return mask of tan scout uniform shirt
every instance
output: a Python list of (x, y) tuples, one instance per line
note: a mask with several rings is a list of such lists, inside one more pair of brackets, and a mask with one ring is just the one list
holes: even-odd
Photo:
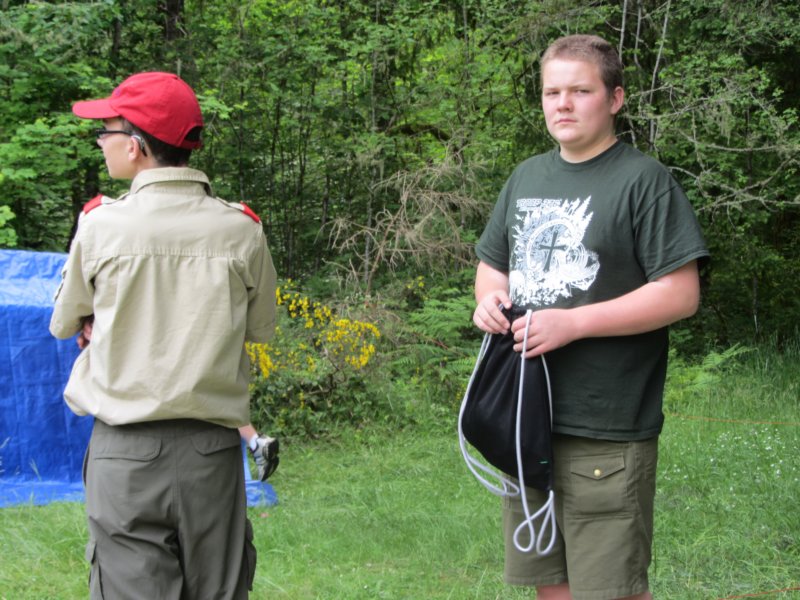
[(76, 360), (64, 394), (67, 403), (76, 414), (90, 414), (110, 425), (181, 418), (199, 419), (233, 428), (249, 422), (249, 360), (244, 348), (244, 341), (265, 342), (274, 330), (276, 274), (261, 225), (241, 211), (242, 206), (211, 197), (208, 179), (202, 172), (187, 168), (148, 169), (135, 176), (129, 193), (117, 200), (105, 199), (103, 204), (81, 217), (56, 297), (49, 331), (58, 338), (67, 338), (79, 332), (83, 317), (95, 315), (91, 342)]

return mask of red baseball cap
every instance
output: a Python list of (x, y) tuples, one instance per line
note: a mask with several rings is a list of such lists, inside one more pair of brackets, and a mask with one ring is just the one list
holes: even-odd
[(193, 129), (203, 126), (202, 114), (196, 97), (191, 87), (176, 75), (162, 72), (143, 72), (129, 77), (116, 88), (108, 98), (74, 103), (72, 112), (79, 117), (90, 119), (105, 119), (122, 117), (143, 131), (170, 145), (186, 149), (197, 149), (203, 144), (199, 139), (189, 140), (185, 138)]

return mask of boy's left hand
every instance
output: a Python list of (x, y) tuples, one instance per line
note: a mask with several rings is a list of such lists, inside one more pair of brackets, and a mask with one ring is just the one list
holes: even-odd
[[(575, 340), (573, 319), (568, 309), (545, 309), (532, 312), (528, 333), (526, 358), (537, 356), (561, 347)], [(511, 326), (511, 331), (514, 335), (515, 344), (513, 349), (518, 352), (522, 352), (525, 333), (526, 315), (515, 319)]]
[(92, 316), (86, 317), (82, 320), (82, 326), (81, 330), (78, 335), (77, 340), (78, 345), (81, 350), (88, 346), (91, 340), (93, 326), (93, 322), (94, 318), (92, 314)]

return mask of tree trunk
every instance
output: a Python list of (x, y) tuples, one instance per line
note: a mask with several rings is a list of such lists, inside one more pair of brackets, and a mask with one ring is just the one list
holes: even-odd
[(162, 9), (165, 15), (164, 35), (166, 43), (183, 37), (184, 33), (182, 25), (182, 19), (184, 7), (184, 0), (164, 0)]

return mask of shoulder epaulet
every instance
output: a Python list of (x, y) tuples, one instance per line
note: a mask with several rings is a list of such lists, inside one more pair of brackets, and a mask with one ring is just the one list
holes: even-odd
[(83, 214), (87, 214), (99, 206), (108, 203), (113, 200), (101, 194), (99, 194), (84, 204), (82, 210)]
[(103, 198), (102, 194), (99, 194), (92, 199), (84, 204), (82, 210), (84, 214), (87, 214), (94, 209), (102, 204), (102, 198)]
[(261, 223), (261, 219), (248, 205), (243, 202), (236, 203), (230, 203), (230, 206), (242, 211), (246, 215), (257, 223)]

